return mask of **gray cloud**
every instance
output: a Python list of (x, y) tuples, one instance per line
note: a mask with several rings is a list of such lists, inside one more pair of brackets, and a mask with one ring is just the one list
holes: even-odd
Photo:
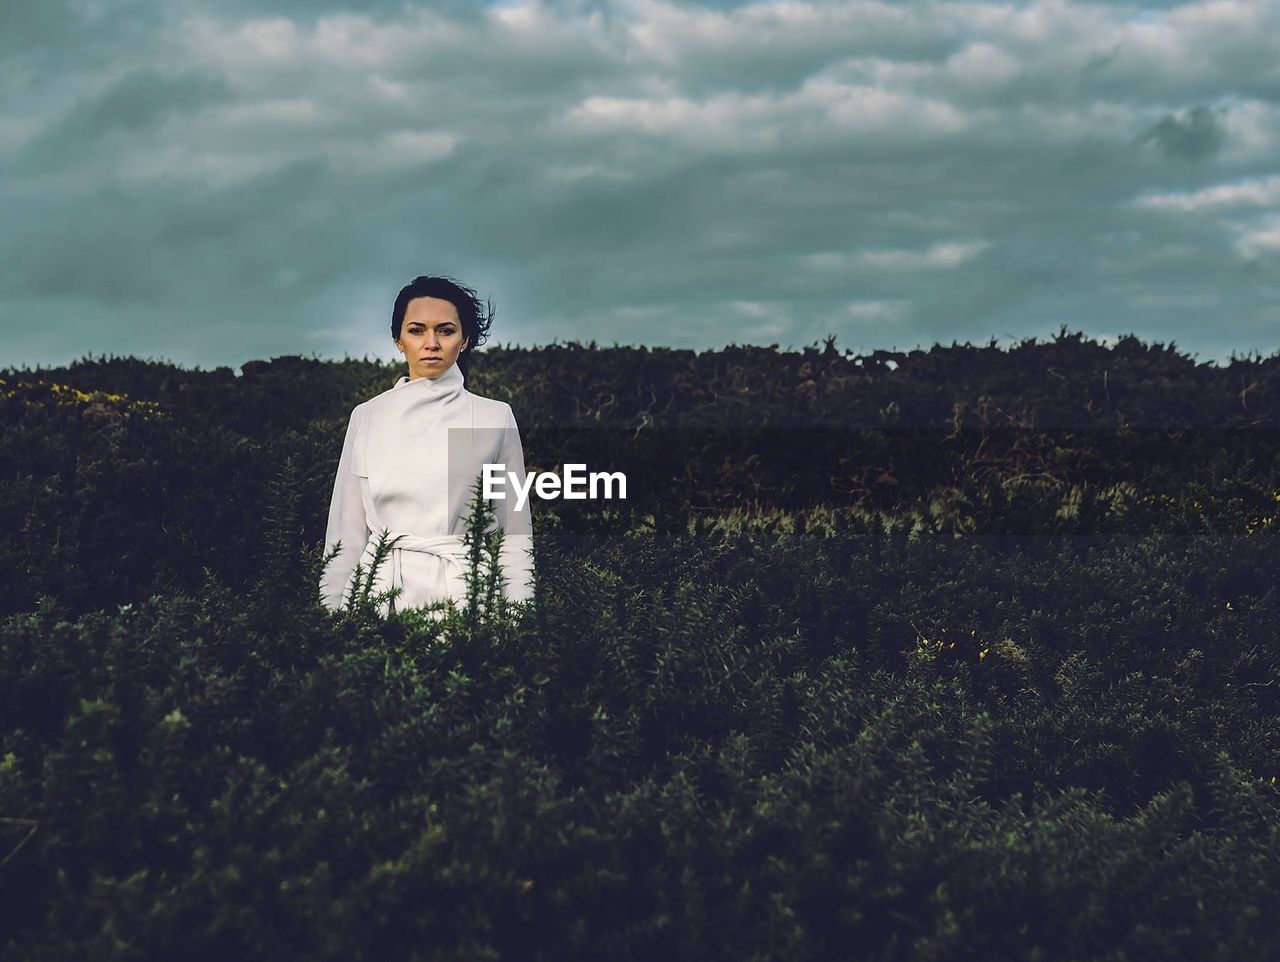
[(1274, 351), (1280, 233), (1280, 189), (1271, 170), (1280, 132), (1280, 12), (1251, 2), (1169, 4), (812, 2), (698, 5), (657, 0), (522, 0), (497, 6), (235, 0), (231, 3), (134, 1), (129, 18), (95, 17), (92, 6), (51, 5), (21, 13), (23, 37), (45, 39), (6, 58), (0, 105), (0, 347), (12, 361), (64, 361), (89, 351), (156, 355), (205, 366), (285, 353), (389, 353), (389, 301), (405, 279), (423, 271), (453, 273), (498, 301), (495, 342), (536, 343), (571, 338), (705, 348), (731, 343), (811, 344), (829, 332), (859, 349), (1053, 333), (1063, 322), (1100, 336), (1130, 331), (1225, 359), (1232, 349)]
[(63, 115), (41, 131), (25, 145), (21, 159), (30, 167), (45, 169), (66, 162), (77, 163), (79, 153), (104, 149), (103, 141), (111, 137), (141, 139), (154, 138), (158, 129), (168, 118), (227, 100), (231, 95), (229, 84), (221, 78), (193, 75), (167, 76), (145, 68), (128, 73), (110, 84), (99, 94), (73, 102)]
[(1140, 139), (1155, 141), (1168, 157), (1193, 161), (1205, 160), (1214, 156), (1220, 151), (1226, 139), (1226, 133), (1213, 111), (1202, 104), (1189, 110), (1180, 118), (1168, 114), (1144, 133)]

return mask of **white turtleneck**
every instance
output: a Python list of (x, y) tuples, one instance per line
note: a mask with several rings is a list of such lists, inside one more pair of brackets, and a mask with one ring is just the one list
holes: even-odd
[[(342, 549), (321, 575), (320, 591), (323, 604), (334, 611), (345, 603), (357, 562), (367, 572), (380, 532), (385, 528), (402, 538), (378, 570), (373, 593), (397, 583), (404, 590), (395, 602), (396, 611), (451, 598), (461, 605), (465, 598), (461, 539), (466, 527), (472, 485), (486, 463), (502, 463), (521, 480), (525, 477), (523, 451), (516, 422), (509, 404), (469, 393), (456, 363), (438, 377), (402, 378), (390, 389), (356, 406), (351, 414), (338, 465), (326, 532), (326, 555), (340, 540)], [(500, 559), (507, 599), (525, 601), (533, 598), (532, 529), (529, 504), (517, 513), (514, 498), (493, 501), (497, 525), (505, 532)]]

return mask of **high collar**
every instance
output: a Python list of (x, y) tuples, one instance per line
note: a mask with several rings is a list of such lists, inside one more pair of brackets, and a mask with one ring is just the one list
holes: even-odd
[(405, 374), (393, 385), (393, 389), (401, 389), (414, 392), (418, 397), (447, 400), (456, 396), (464, 389), (465, 378), (456, 362), (436, 378), (421, 377), (412, 380)]

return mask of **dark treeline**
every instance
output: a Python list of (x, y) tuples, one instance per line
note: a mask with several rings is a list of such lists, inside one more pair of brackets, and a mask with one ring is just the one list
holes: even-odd
[(567, 345), (477, 354), (468, 387), (513, 404), (530, 466), (555, 467), (572, 457), (629, 475), (628, 504), (536, 504), (537, 606), (379, 620), (365, 602), (333, 615), (315, 597), (329, 496), (348, 411), (401, 375), (395, 364), (288, 357), (208, 372), (130, 358), (85, 359), (62, 369), (0, 371), (0, 920), (0, 957), (40, 960), (143, 959), (1203, 959), (1269, 958), (1280, 932), (1280, 605), (1273, 573), (1280, 536), (1280, 355), (1216, 367), (1128, 337), (1106, 348), (1066, 331), (1050, 342), (852, 356), (831, 343), (799, 352), (740, 347), (705, 353)]
[[(1218, 430), (1275, 426), (1280, 415), (1280, 352), (1268, 358), (1233, 358), (1229, 364), (1199, 363), (1170, 345), (1145, 343), (1130, 334), (1108, 347), (1064, 328), (1051, 342), (1028, 339), (1013, 347), (956, 345), (904, 352), (878, 350), (864, 356), (838, 350), (834, 340), (796, 352), (747, 345), (709, 351), (560, 344), (530, 350), (489, 346), (475, 356), (468, 387), (475, 392), (508, 400), (529, 424), (602, 424), (608, 426), (831, 426), (1107, 428), (1200, 427)], [(339, 362), (289, 356), (242, 364), (240, 377), (229, 368), (190, 370), (159, 361), (112, 357), (83, 359), (65, 367), (0, 370), (9, 381), (46, 381), (156, 401), (169, 409), (193, 409), (248, 437), (267, 438), (329, 417), (388, 387), (404, 371), (398, 364), (355, 360)]]

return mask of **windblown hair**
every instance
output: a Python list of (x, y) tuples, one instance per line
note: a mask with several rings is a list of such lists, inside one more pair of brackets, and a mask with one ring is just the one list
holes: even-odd
[(446, 276), (424, 276), (417, 277), (402, 289), (397, 296), (393, 307), (391, 329), (393, 340), (400, 337), (405, 312), (410, 301), (422, 297), (432, 297), (449, 301), (457, 311), (467, 345), (458, 356), (457, 364), (465, 377), (468, 371), (469, 357), (472, 351), (487, 340), (494, 315), (494, 309), (491, 301), (487, 299), (482, 305), (475, 291)]

